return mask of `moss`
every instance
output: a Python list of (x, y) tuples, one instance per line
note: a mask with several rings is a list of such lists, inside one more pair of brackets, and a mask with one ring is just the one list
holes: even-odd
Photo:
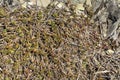
[[(96, 73), (95, 67), (102, 71), (106, 69), (111, 70), (113, 70), (112, 74), (108, 73), (114, 76), (118, 76), (116, 72), (119, 68), (117, 63), (119, 59), (119, 56), (110, 55), (104, 54), (103, 46), (109, 46), (108, 48), (112, 48), (107, 41), (105, 41), (101, 39), (98, 27), (97, 25), (95, 29), (92, 25), (93, 23), (90, 22), (90, 17), (87, 17), (87, 18), (82, 15), (78, 16), (74, 12), (65, 10), (64, 9), (60, 10), (57, 10), (56, 8), (52, 10), (51, 8), (41, 9), (36, 11), (36, 9), (22, 9), (24, 8), (19, 9), (9, 14), (6, 13), (10, 13), (5, 9), (0, 7), (0, 21), (2, 22), (2, 26), (0, 26), (0, 62), (1, 60), (0, 67), (0, 76), (5, 76), (9, 79), (15, 79), (15, 80), (19, 79), (26, 80), (26, 79), (31, 80), (60, 80), (60, 79), (64, 80), (68, 80), (68, 79), (72, 80), (81, 79), (86, 80), (91, 78), (88, 76), (93, 76), (93, 74), (87, 72), (92, 71), (94, 72), (92, 73)], [(106, 61), (108, 66), (104, 66), (104, 65)], [(10, 20), (12, 16), (13, 20)], [(103, 42), (106, 45), (102, 45)], [(99, 42), (101, 45), (98, 46)], [(89, 66), (89, 69), (86, 67)], [(112, 65), (116, 65), (115, 67)]]
[(6, 16), (7, 14), (6, 10), (4, 8), (0, 7), (0, 18), (2, 18)]

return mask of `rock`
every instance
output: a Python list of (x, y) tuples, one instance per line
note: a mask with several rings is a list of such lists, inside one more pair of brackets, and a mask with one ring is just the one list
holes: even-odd
[(31, 1), (20, 0), (20, 3), (25, 3), (21, 5), (26, 8), (27, 5), (31, 5), (29, 6), (35, 5), (41, 7), (46, 7), (50, 4), (51, 0), (29, 0)]
[(26, 8), (27, 6), (36, 5), (42, 7), (46, 7), (50, 4), (51, 0), (0, 0), (0, 5), (8, 3), (8, 5), (20, 5), (20, 2), (22, 6)]
[(60, 8), (64, 8), (65, 6), (66, 5), (62, 2), (55, 1), (54, 0), (53, 5), (56, 5), (60, 10)]
[(120, 1), (120, 0), (91, 0), (92, 6), (93, 6), (93, 10), (94, 14), (92, 18), (93, 19), (96, 21), (98, 21), (101, 28), (101, 32), (103, 36), (103, 38), (107, 38), (107, 39), (109, 38), (115, 40), (117, 39), (120, 32), (120, 31), (117, 30), (119, 26), (120, 22), (120, 9), (118, 5), (119, 5)]
[(114, 52), (114, 51), (110, 49), (105, 52), (108, 54), (113, 54)]
[(8, 3), (6, 4), (12, 5), (13, 1), (14, 0), (0, 0), (0, 5), (4, 4)]

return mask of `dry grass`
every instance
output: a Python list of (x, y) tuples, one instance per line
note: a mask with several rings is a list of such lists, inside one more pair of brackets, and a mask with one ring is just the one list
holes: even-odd
[(90, 21), (90, 20), (87, 16), (87, 18), (82, 15), (80, 16), (76, 15), (72, 10), (68, 11), (64, 9), (59, 10), (54, 7), (55, 6), (50, 7), (50, 5), (48, 8), (39, 10), (31, 9), (30, 10), (21, 8), (11, 13), (5, 8), (1, 7), (0, 8), (0, 80), (119, 80), (120, 78), (120, 55), (115, 53), (113, 54), (109, 54), (108, 55), (107, 50), (112, 49), (116, 47), (116, 46), (112, 44), (111, 45), (109, 40), (102, 40), (101, 35), (99, 31), (99, 27), (94, 25)]

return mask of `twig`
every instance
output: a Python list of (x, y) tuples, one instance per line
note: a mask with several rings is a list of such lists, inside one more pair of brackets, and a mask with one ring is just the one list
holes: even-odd
[(100, 71), (96, 72), (94, 78), (93, 76), (93, 80), (96, 80), (96, 76), (99, 74), (109, 73), (111, 71), (104, 70), (106, 71)]

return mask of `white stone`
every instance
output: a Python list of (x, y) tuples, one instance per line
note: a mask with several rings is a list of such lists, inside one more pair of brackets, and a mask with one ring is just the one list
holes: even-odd
[(62, 2), (55, 1), (53, 4), (57, 6), (58, 8), (62, 8), (65, 7), (65, 4)]
[(107, 49), (107, 54), (113, 54), (115, 52), (113, 50), (109, 49), (108, 51)]

